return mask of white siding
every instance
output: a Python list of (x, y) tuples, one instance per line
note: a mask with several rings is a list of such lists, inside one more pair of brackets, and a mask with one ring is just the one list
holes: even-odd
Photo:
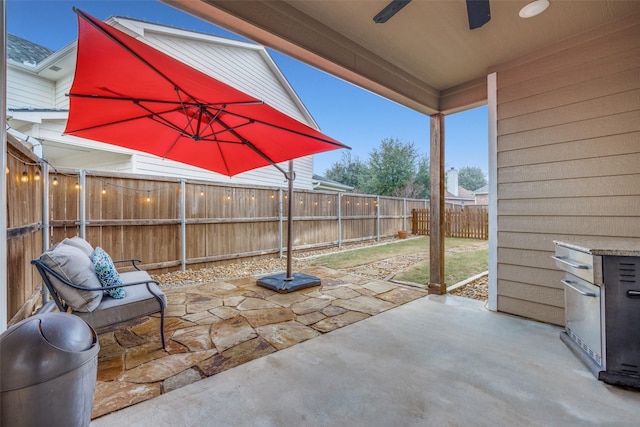
[[(44, 142), (44, 156), (54, 166), (142, 174), (156, 176), (164, 176), (195, 179), (234, 184), (261, 185), (286, 188), (287, 184), (282, 173), (273, 166), (268, 166), (240, 174), (230, 178), (226, 176), (177, 162), (142, 153), (89, 140), (62, 135), (65, 123), (61, 121), (45, 120), (39, 127), (38, 137), (53, 143)], [(312, 176), (313, 164), (312, 155), (294, 160), (294, 169), (296, 173), (294, 188), (312, 190)], [(288, 170), (288, 161), (279, 165), (283, 170)]]
[(256, 48), (244, 48), (203, 41), (186, 39), (147, 31), (143, 40), (150, 45), (211, 76), (244, 92), (260, 99), (288, 115), (306, 123), (305, 118), (275, 75)]
[[(193, 179), (243, 185), (261, 185), (273, 187), (286, 187), (287, 183), (282, 173), (273, 166), (267, 166), (230, 177), (200, 169), (169, 160), (143, 154), (136, 154), (136, 168), (130, 172), (147, 175), (160, 176), (185, 177)], [(313, 160), (309, 157), (294, 160), (294, 169), (296, 173), (294, 188), (312, 190), (311, 175), (308, 171), (313, 169), (309, 165)], [(288, 170), (288, 162), (278, 164), (283, 170)]]
[(71, 85), (73, 80), (73, 74), (69, 74), (56, 82), (55, 91), (55, 108), (68, 110), (69, 106), (69, 97), (65, 95), (70, 92)]
[(14, 108), (18, 109), (27, 108), (54, 108), (54, 102), (55, 83), (51, 81), (22, 70), (9, 66), (7, 68), (7, 108)]

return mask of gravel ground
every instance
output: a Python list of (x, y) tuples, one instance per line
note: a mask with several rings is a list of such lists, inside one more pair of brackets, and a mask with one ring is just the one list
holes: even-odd
[(483, 301), (488, 301), (488, 276), (486, 275), (464, 286), (454, 290), (450, 292), (452, 295), (456, 295), (478, 300)]
[[(160, 287), (164, 289), (180, 286), (185, 286), (219, 280), (250, 276), (258, 276), (286, 270), (286, 259), (272, 258), (239, 261), (239, 262), (196, 270), (179, 271), (151, 276), (160, 283)], [(394, 257), (357, 267), (345, 269), (346, 272), (384, 280), (392, 280), (395, 274), (414, 265), (418, 262), (426, 259), (426, 254), (417, 254)], [(397, 238), (382, 239), (381, 242), (371, 241), (346, 244), (341, 248), (334, 247), (302, 251), (294, 251), (292, 265), (293, 270), (299, 270), (312, 263), (315, 258), (322, 255), (345, 251), (397, 241)], [(475, 281), (455, 290), (451, 294), (483, 301), (487, 300), (488, 296), (487, 277), (485, 276)], [(460, 251), (459, 247), (454, 251)]]
[[(286, 270), (286, 258), (263, 258), (243, 261), (196, 270), (178, 271), (151, 276), (160, 283), (160, 287), (164, 289), (179, 286), (192, 285), (212, 281), (251, 276), (257, 276)], [(293, 251), (292, 268), (298, 270), (311, 263), (314, 258), (322, 255), (345, 251), (397, 241), (397, 238), (390, 238), (379, 241), (368, 241), (344, 244), (341, 248), (333, 247), (311, 250)]]

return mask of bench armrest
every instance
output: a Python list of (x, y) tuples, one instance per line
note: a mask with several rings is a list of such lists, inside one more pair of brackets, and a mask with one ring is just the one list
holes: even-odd
[(136, 270), (141, 271), (137, 264), (135, 263), (141, 263), (142, 261), (141, 259), (137, 259), (132, 258), (132, 259), (113, 260), (113, 261), (114, 264), (119, 263), (130, 262), (131, 264)]

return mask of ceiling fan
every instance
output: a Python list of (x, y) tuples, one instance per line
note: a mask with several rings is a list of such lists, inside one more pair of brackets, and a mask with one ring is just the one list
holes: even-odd
[[(490, 21), (491, 17), (489, 0), (466, 0), (467, 12), (469, 24), (469, 28), (472, 30), (480, 27)], [(412, 0), (392, 0), (389, 4), (376, 15), (373, 19), (375, 23), (384, 23), (406, 6)]]

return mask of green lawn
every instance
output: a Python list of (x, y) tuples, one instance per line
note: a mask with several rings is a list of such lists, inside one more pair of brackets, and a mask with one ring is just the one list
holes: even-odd
[[(429, 241), (427, 236), (412, 239), (404, 240), (388, 244), (347, 251), (319, 257), (314, 263), (335, 269), (343, 269), (357, 267), (392, 257), (411, 254), (422, 253), (427, 257), (429, 250)], [(445, 281), (449, 286), (488, 269), (488, 250), (486, 246), (486, 241), (468, 239), (446, 238), (445, 243)], [(429, 273), (429, 263), (427, 261), (417, 264), (412, 268), (394, 277), (402, 281), (424, 284), (428, 283)]]
[[(474, 249), (453, 253), (446, 253), (445, 258), (445, 283), (450, 286), (475, 275), (483, 272), (488, 269), (488, 249)], [(397, 275), (394, 278), (401, 281), (423, 284), (428, 283), (430, 267), (428, 262), (424, 262), (418, 264), (412, 268)]]
[(409, 239), (383, 245), (369, 247), (341, 252), (323, 256), (316, 259), (315, 263), (334, 269), (341, 269), (357, 267), (363, 265), (395, 256), (405, 255), (420, 252), (428, 253), (429, 247), (429, 243), (428, 238), (424, 237)]

